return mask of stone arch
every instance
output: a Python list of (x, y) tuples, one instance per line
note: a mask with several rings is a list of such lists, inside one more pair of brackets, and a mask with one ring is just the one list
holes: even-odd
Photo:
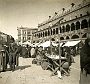
[(74, 35), (70, 38), (72, 39), (76, 39), (80, 37), (78, 35)]
[(67, 36), (66, 39), (69, 39), (69, 36)]
[(66, 32), (70, 31), (70, 25), (68, 23), (66, 26)]
[(80, 29), (80, 22), (78, 20), (76, 23), (76, 30)]
[(60, 40), (64, 40), (64, 37), (60, 37)]
[(71, 31), (75, 30), (75, 24), (73, 22), (71, 25)]
[(86, 19), (84, 19), (83, 21), (82, 19), (81, 25), (81, 29), (88, 28), (88, 23)]

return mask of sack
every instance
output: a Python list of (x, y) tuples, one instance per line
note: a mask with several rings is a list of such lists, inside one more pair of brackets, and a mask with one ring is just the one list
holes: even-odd
[(49, 64), (47, 63), (49, 62), (43, 62), (41, 65), (42, 69), (45, 70), (47, 69)]
[(36, 59), (33, 59), (32, 62), (32, 64), (37, 64), (37, 63)]
[(69, 64), (70, 63), (66, 62), (61, 66), (64, 68), (69, 68)]

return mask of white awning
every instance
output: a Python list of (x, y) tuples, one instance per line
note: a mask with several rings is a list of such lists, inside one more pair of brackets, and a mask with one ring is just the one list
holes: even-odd
[(21, 44), (24, 45), (31, 45), (29, 46), (33, 45), (29, 42), (27, 41)]
[[(50, 41), (45, 41), (47, 42), (42, 43), (39, 45), (37, 46), (49, 47), (50, 45)], [(55, 44), (53, 41), (52, 44), (53, 46), (57, 46), (59, 44)]]
[(77, 41), (70, 41), (66, 42), (63, 46), (73, 46), (77, 45), (80, 41), (81, 40)]

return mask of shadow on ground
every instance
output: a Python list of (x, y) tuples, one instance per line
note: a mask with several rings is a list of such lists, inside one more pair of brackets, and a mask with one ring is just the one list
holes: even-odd
[(28, 68), (32, 66), (30, 65), (26, 65), (24, 66), (18, 66), (14, 69), (16, 70), (20, 70), (18, 69), (22, 70), (26, 68)]

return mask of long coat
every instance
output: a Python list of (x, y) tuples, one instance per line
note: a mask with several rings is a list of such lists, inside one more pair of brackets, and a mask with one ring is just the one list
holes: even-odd
[(89, 62), (90, 64), (90, 46), (88, 44), (89, 40), (87, 38), (85, 41), (85, 44), (82, 48), (80, 54), (80, 59), (81, 71), (84, 67), (84, 66), (88, 64)]
[[(90, 46), (88, 44), (89, 40), (87, 38), (85, 41), (85, 44), (82, 48), (80, 54), (80, 64), (81, 68), (80, 79), (80, 84), (90, 84), (90, 72), (87, 71), (90, 71)], [(87, 65), (88, 65), (88, 66), (87, 67)]]

